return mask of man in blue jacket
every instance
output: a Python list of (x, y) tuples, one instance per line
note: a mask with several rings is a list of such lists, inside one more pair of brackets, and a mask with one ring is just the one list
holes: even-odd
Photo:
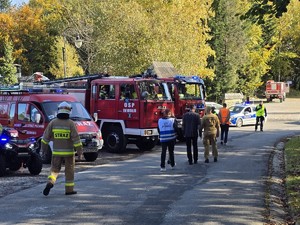
[(177, 125), (176, 120), (172, 115), (171, 111), (169, 109), (165, 109), (163, 113), (163, 117), (158, 120), (158, 129), (160, 137), (161, 147), (162, 145), (161, 160), (161, 170), (159, 171), (163, 172), (166, 171), (165, 164), (166, 156), (166, 152), (168, 148), (169, 154), (169, 160), (172, 169), (173, 169), (175, 165), (174, 152), (174, 148), (176, 140), (176, 135)]

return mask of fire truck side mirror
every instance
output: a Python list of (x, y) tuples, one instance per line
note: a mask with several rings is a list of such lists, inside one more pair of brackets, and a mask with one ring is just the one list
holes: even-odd
[(94, 120), (96, 123), (98, 119), (98, 114), (96, 112), (93, 114)]
[(35, 116), (35, 122), (39, 124), (41, 120), (41, 114), (39, 113), (38, 112)]

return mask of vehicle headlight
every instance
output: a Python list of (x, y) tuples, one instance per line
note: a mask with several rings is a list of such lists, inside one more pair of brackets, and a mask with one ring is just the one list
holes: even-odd
[(5, 148), (10, 150), (14, 148), (13, 147), (10, 143), (6, 143), (5, 146)]
[(32, 143), (28, 146), (29, 149), (33, 151), (35, 149), (35, 145), (36, 144)]

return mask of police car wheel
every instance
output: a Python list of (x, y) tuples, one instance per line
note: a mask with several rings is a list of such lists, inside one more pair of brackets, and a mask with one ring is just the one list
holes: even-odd
[(243, 122), (241, 118), (239, 118), (238, 120), (237, 118), (236, 125), (238, 127), (242, 127), (243, 123)]

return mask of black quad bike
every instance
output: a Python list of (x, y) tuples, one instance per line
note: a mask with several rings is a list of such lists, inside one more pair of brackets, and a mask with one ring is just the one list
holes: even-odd
[(18, 131), (12, 128), (3, 128), (2, 134), (0, 136), (0, 177), (5, 175), (7, 168), (12, 171), (18, 171), (21, 167), (28, 168), (31, 175), (36, 175), (40, 174), (43, 165), (41, 156), (37, 152), (37, 145), (34, 139), (19, 140), (18, 135)]

